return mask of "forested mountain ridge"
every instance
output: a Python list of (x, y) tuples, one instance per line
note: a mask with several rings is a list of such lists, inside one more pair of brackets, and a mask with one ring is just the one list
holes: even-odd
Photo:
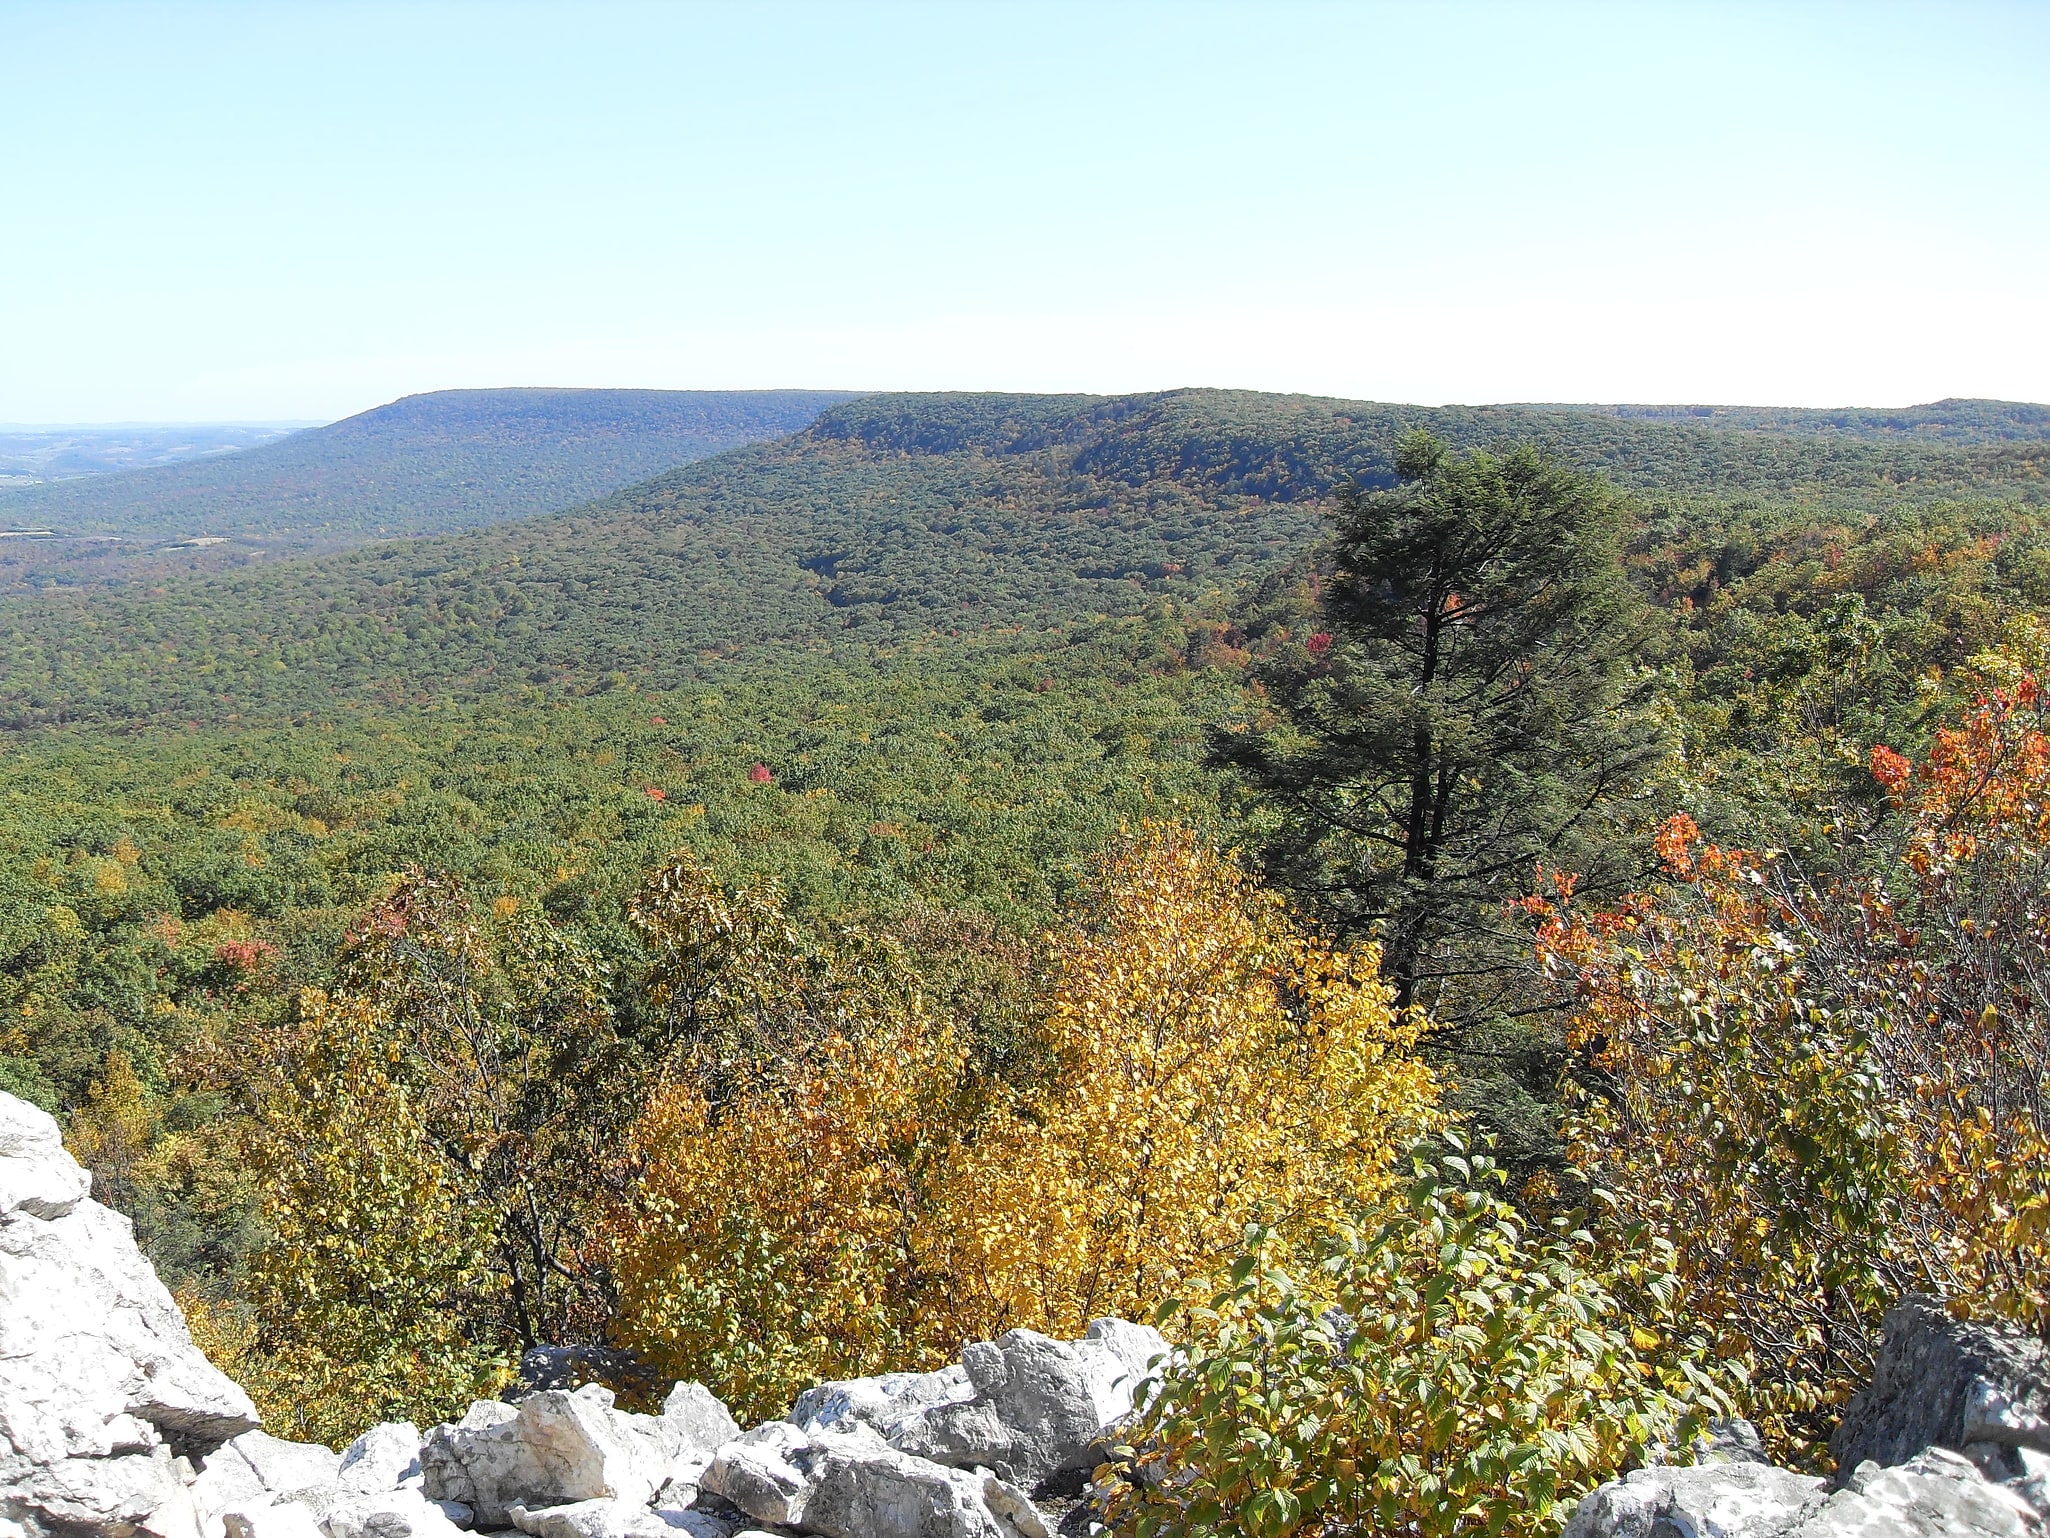
[(1800, 435), (1838, 435), (1871, 441), (1907, 436), (1916, 440), (1967, 443), (2032, 442), (2050, 438), (2050, 406), (1990, 399), (1948, 398), (1926, 404), (1902, 407), (1787, 408), (1696, 404), (1532, 404), (1522, 409), (1650, 421), (1670, 421), (1704, 428)]
[(565, 513), (138, 591), (30, 596), (0, 602), (0, 718), (10, 722), (216, 716), (309, 709), (354, 692), (408, 700), (512, 684), (634, 676), (669, 687), (713, 659), (766, 648), (853, 645), (954, 630), (1047, 629), (1217, 599), (1306, 554), (1323, 532), (1320, 501), (1342, 482), (1388, 483), (1393, 442), (1406, 427), (1426, 426), (1457, 446), (1533, 440), (1639, 494), (1668, 585), (1705, 559), (1727, 585), (1727, 544), (1757, 551), (1793, 513), (1804, 529), (1827, 512), (1866, 536), (1901, 509), (1992, 498), (2018, 514), (2043, 502), (2048, 444), (1963, 445), (1782, 436), (1508, 408), (1424, 408), (1193, 389), (1142, 396), (877, 395), (842, 403), (801, 434), (698, 461)]
[(229, 542), (207, 559), (216, 562), (257, 548), (272, 553), (330, 548), (375, 539), (436, 533), (556, 510), (731, 447), (797, 431), (849, 391), (448, 390), (417, 395), (229, 456), (0, 493), (0, 520), (96, 539), (88, 546), (43, 542), (9, 549), (14, 571), (0, 571), (0, 582), (85, 581), (160, 574), (163, 560), (137, 570), (132, 559), (141, 548), (200, 538)]

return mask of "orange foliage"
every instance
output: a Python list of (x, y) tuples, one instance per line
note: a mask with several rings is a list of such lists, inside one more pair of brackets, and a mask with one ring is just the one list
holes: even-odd
[(1898, 809), (1866, 873), (1811, 881), (1787, 862), (1707, 845), (1685, 817), (1665, 825), (1657, 845), (1672, 885), (1597, 914), (1578, 913), (1564, 897), (1537, 903), (1540, 955), (1579, 991), (1571, 1034), (1590, 1086), (1578, 1124), (1579, 1157), (1618, 1191), (1626, 1215), (1647, 1220), (1673, 1240), (1698, 1314), (1722, 1333), (1725, 1353), (1750, 1356), (1759, 1369), (1754, 1407), (1776, 1434), (1814, 1454), (1835, 1405), (1867, 1368), (1877, 1314), (1902, 1291), (1919, 1290), (2050, 1330), (2050, 910), (2041, 899), (2050, 865), (2050, 747), (2033, 678), (1985, 697), (1915, 765), (1886, 747), (1873, 749), (1871, 769)]

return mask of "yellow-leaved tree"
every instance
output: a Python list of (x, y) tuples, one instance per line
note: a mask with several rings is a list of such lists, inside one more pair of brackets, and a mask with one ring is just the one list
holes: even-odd
[(1150, 826), (1107, 859), (1077, 924), (1047, 939), (1044, 1033), (1059, 1070), (1050, 1093), (1015, 1102), (957, 1151), (926, 1251), (958, 1290), (953, 1311), (962, 1334), (987, 1335), (1020, 1324), (1073, 1336), (1096, 1316), (1148, 1317), (1166, 1301), (1206, 1296), (1257, 1221), (1284, 1242), (1329, 1230), (1388, 1189), (1392, 1161), (1434, 1126), (1435, 1081), (1414, 1054), (1415, 1024), (1399, 1016), (1379, 975), (1379, 949), (1334, 950), (1297, 925), (1279, 897), (1259, 889), (1186, 827)]
[(636, 1129), (640, 1183), (613, 1223), (619, 1340), (671, 1374), (705, 1378), (747, 1413), (780, 1413), (796, 1390), (823, 1378), (937, 1363), (971, 1340), (1019, 1325), (1074, 1335), (1095, 1315), (1150, 1316), (1164, 1301), (1207, 1296), (1255, 1221), (1281, 1236), (1308, 1235), (1387, 1192), (1393, 1159), (1436, 1125), (1434, 1080), (1411, 1054), (1415, 1029), (1394, 1012), (1371, 949), (1340, 953), (1318, 942), (1191, 831), (1149, 825), (1104, 863), (1079, 921), (1043, 942), (1033, 1058), (1060, 1066), (1024, 1085), (992, 1085), (969, 1032), (934, 1016), (903, 960), (877, 937), (846, 929), (805, 936), (764, 889), (730, 894), (687, 861), (657, 874), (633, 913), (659, 957), (657, 997), (690, 1019), (675, 1035), (694, 1044)]

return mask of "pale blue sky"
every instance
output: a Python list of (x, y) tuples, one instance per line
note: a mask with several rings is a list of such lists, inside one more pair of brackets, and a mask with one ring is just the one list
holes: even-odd
[(330, 417), (419, 389), (507, 384), (1132, 390), (1203, 383), (1407, 400), (1597, 399), (1899, 404), (1957, 393), (2050, 401), (2050, 5), (1038, 4), (41, 4), (0, 0), (0, 421)]

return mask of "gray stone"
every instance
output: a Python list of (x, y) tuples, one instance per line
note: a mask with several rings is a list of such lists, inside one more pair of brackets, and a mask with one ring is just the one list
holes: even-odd
[(1657, 1467), (1642, 1469), (1603, 1485), (1582, 1499), (1565, 1529), (1564, 1538), (1744, 1538), (1771, 1538), (1790, 1529), (1808, 1510), (1821, 1506), (1827, 1492), (1824, 1480), (1764, 1464), (1720, 1463), (1690, 1467)]
[(1930, 1448), (1899, 1467), (1883, 1468), (1870, 1462), (1858, 1466), (1842, 1488), (1789, 1532), (1789, 1538), (1975, 1538), (2041, 1538), (2042, 1518), (2012, 1490), (1984, 1479), (1967, 1458), (1944, 1449)]
[(233, 1438), (205, 1458), (204, 1467), (195, 1482), (194, 1495), (203, 1512), (294, 1502), (306, 1506), (316, 1519), (325, 1514), (338, 1495), (337, 1478), (341, 1457), (325, 1445), (289, 1442), (257, 1430)]
[(472, 1508), (478, 1527), (494, 1530), (508, 1525), (514, 1505), (534, 1510), (604, 1498), (645, 1505), (668, 1480), (670, 1450), (677, 1436), (656, 1417), (627, 1415), (614, 1409), (610, 1390), (590, 1384), (572, 1393), (553, 1389), (532, 1395), (513, 1406), (478, 1400), (461, 1422), (433, 1428), (420, 1451), (424, 1493), (429, 1500), (458, 1502)]
[(1958, 1449), (1973, 1441), (1986, 1440), (2050, 1449), (2050, 1440), (2041, 1439), (2042, 1420), (2050, 1411), (2050, 1346), (2008, 1328), (1955, 1321), (1935, 1300), (1910, 1296), (1885, 1315), (1872, 1383), (1851, 1401), (1829, 1447), (1840, 1469), (1854, 1469), (1867, 1460), (1885, 1467), (1903, 1464), (1930, 1446)]
[(342, 1496), (330, 1510), (320, 1524), (327, 1538), (458, 1538), (473, 1515), (469, 1507), (453, 1503), (432, 1503), (413, 1485)]
[(1703, 1435), (1695, 1440), (1695, 1463), (1746, 1463), (1764, 1465), (1771, 1463), (1757, 1427), (1741, 1417), (1712, 1422)]
[(424, 1438), (412, 1422), (381, 1423), (359, 1435), (341, 1455), (337, 1481), (339, 1492), (345, 1496), (369, 1495), (397, 1489), (402, 1483), (420, 1478), (419, 1454)]
[(960, 1362), (972, 1384), (973, 1397), (935, 1404), (904, 1420), (888, 1438), (893, 1447), (953, 1467), (988, 1467), (1014, 1483), (1037, 1488), (1053, 1476), (1093, 1467), (1100, 1433), (1129, 1413), (1153, 1362), (1166, 1356), (1167, 1344), (1157, 1331), (1115, 1320), (1100, 1320), (1078, 1341), (1064, 1343), (1025, 1329), (964, 1348)]
[(707, 1458), (720, 1447), (740, 1434), (740, 1428), (726, 1406), (702, 1384), (694, 1382), (676, 1382), (664, 1401), (661, 1418), (670, 1443), (670, 1458), (675, 1459)]
[(1049, 1538), (1044, 1524), (1025, 1493), (988, 1472), (954, 1469), (894, 1449), (866, 1424), (808, 1433), (787, 1422), (770, 1422), (721, 1449), (705, 1475), (705, 1488), (757, 1520), (831, 1538)]
[(0, 1528), (36, 1538), (55, 1532), (199, 1538), (200, 1511), (191, 1494), (191, 1460), (259, 1424), (247, 1396), (193, 1346), (181, 1314), (136, 1245), (129, 1221), (90, 1199), (90, 1178), (64, 1150), (56, 1123), (38, 1108), (0, 1092)]

